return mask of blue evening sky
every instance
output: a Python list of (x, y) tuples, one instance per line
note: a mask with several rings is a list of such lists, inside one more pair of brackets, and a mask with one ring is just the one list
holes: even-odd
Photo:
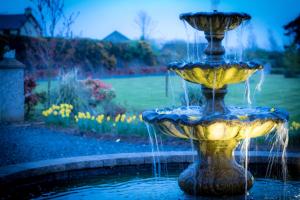
[[(151, 34), (152, 38), (161, 40), (180, 39), (185, 39), (186, 35), (184, 27), (178, 17), (180, 13), (200, 11), (212, 11), (210, 0), (65, 0), (65, 8), (67, 13), (74, 11), (80, 11), (80, 15), (77, 20), (73, 28), (76, 35), (100, 39), (104, 37), (114, 30), (118, 30), (130, 38), (134, 39), (139, 37), (139, 30), (134, 22), (135, 17), (138, 11), (142, 10), (147, 12), (152, 18), (156, 25)], [(282, 26), (300, 14), (300, 0), (221, 0), (218, 6), (218, 11), (234, 11), (245, 12), (252, 15), (252, 24), (259, 46), (264, 47), (268, 47), (267, 33), (269, 28), (273, 33), (277, 41), (280, 45), (287, 40), (283, 35), (283, 30)], [(18, 13), (23, 12), (24, 8), (31, 5), (29, 0), (0, 0), (0, 13)], [(237, 38), (231, 41), (234, 45), (238, 40)]]

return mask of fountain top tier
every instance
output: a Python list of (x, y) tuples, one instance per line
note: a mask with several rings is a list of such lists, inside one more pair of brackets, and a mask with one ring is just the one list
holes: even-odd
[(189, 13), (185, 13), (180, 15), (180, 19), (183, 20), (187, 21), (192, 27), (200, 31), (204, 31), (206, 35), (212, 33), (216, 34), (224, 34), (225, 31), (232, 30), (239, 26), (243, 21), (251, 20), (251, 16), (245, 13), (241, 13), (231, 12), (227, 13), (221, 12), (217, 12), (216, 10), (213, 12), (203, 12)]
[(206, 55), (204, 62), (174, 62), (169, 65), (169, 70), (174, 71), (185, 80), (195, 83), (204, 85), (206, 88), (219, 89), (224, 87), (228, 84), (238, 83), (246, 80), (255, 72), (263, 68), (261, 65), (251, 62), (252, 63), (232, 62), (225, 62), (224, 56), (225, 52), (225, 49), (222, 44), (225, 32), (236, 28), (244, 22), (251, 19), (250, 15), (243, 13), (238, 13), (232, 12), (228, 13), (213, 11), (215, 12), (207, 12), (187, 13), (180, 15), (180, 19), (186, 21), (194, 28), (200, 31), (204, 31), (208, 44), (204, 52)]

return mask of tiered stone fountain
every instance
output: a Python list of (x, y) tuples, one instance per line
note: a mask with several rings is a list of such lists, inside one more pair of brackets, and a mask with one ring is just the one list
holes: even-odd
[(159, 109), (143, 112), (143, 119), (164, 133), (173, 136), (186, 139), (192, 139), (197, 147), (199, 159), (182, 172), (179, 178), (179, 185), (182, 190), (189, 194), (198, 195), (224, 195), (243, 194), (252, 187), (254, 181), (253, 176), (234, 160), (234, 151), (238, 144), (245, 139), (253, 138), (265, 135), (271, 132), (277, 127), (288, 120), (288, 113), (280, 109), (260, 107), (254, 108), (225, 107), (224, 98), (227, 92), (227, 85), (245, 81), (255, 72), (263, 68), (261, 65), (253, 63), (235, 62), (225, 62), (224, 57), (225, 50), (222, 44), (222, 40), (226, 31), (232, 30), (239, 26), (242, 22), (251, 18), (248, 14), (242, 13), (224, 13), (215, 11), (210, 13), (204, 12), (182, 14), (179, 18), (189, 23), (192, 27), (200, 31), (204, 31), (208, 44), (205, 50), (206, 58), (204, 62), (188, 63), (171, 63), (168, 69), (174, 71), (185, 80), (193, 83), (202, 84), (202, 93), (206, 100), (205, 104), (201, 107), (194, 106), (169, 109)]

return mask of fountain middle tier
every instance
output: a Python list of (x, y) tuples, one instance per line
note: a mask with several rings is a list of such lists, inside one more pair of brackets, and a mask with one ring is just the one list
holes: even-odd
[(272, 108), (260, 107), (254, 108), (228, 107), (229, 113), (223, 113), (203, 114), (203, 107), (192, 106), (190, 107), (182, 107), (171, 109), (167, 108), (163, 109), (159, 109), (143, 112), (143, 120), (152, 124), (163, 133), (173, 136), (186, 139), (191, 138), (195, 140), (228, 140), (235, 139), (240, 140), (246, 138), (252, 138), (262, 136), (269, 133), (279, 125), (286, 122), (288, 119), (288, 113), (283, 110)]
[(264, 69), (262, 65), (252, 62), (225, 62), (214, 64), (204, 62), (186, 63), (176, 62), (172, 62), (174, 63), (169, 64), (168, 69), (176, 72), (180, 76), (187, 81), (194, 83), (201, 84), (209, 88), (219, 89), (224, 87), (228, 84), (240, 83), (246, 80), (254, 73), (258, 70)]

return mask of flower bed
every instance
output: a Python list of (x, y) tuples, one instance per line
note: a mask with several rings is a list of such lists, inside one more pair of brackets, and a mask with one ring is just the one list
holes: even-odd
[(72, 104), (61, 104), (59, 105), (53, 105), (49, 108), (41, 112), (47, 124), (60, 125), (65, 127), (69, 126), (73, 126), (77, 127), (80, 131), (84, 131), (98, 133), (107, 133), (128, 134), (145, 135), (147, 131), (142, 118), (142, 114), (129, 114), (131, 113), (123, 114), (112, 115), (100, 114), (94, 115), (89, 112), (82, 112), (74, 113)]

